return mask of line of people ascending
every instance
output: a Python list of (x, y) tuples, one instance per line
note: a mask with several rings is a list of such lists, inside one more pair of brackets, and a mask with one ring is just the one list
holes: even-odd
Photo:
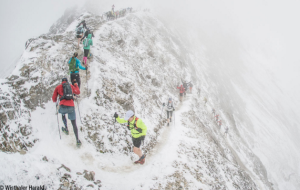
[[(76, 30), (78, 40), (83, 41), (84, 56), (83, 59), (84, 67), (78, 58), (78, 54), (76, 51), (73, 55), (68, 61), (70, 77), (70, 84), (67, 78), (63, 78), (61, 84), (58, 85), (53, 92), (52, 101), (56, 103), (57, 109), (57, 114), (60, 113), (64, 126), (60, 129), (67, 135), (69, 135), (69, 131), (67, 121), (66, 114), (68, 114), (68, 118), (71, 122), (76, 140), (76, 144), (79, 148), (82, 144), (78, 135), (78, 130), (76, 122), (76, 115), (74, 99), (75, 101), (78, 97), (79, 99), (81, 83), (80, 74), (80, 70), (86, 70), (86, 72), (88, 68), (87, 61), (87, 57), (89, 53), (90, 47), (93, 44), (92, 37), (94, 37), (92, 31), (87, 28), (85, 21), (79, 23), (78, 27), (81, 27), (86, 30), (85, 32), (80, 29)], [(133, 152), (139, 156), (139, 159), (134, 164), (145, 164), (146, 155), (142, 153), (140, 147), (146, 137), (147, 129), (146, 125), (144, 124), (142, 120), (136, 117), (133, 111), (130, 110), (125, 113), (125, 118), (120, 118), (116, 112), (114, 116), (119, 123), (127, 123), (127, 127), (131, 132), (133, 144), (134, 145)], [(171, 97), (168, 102), (163, 106), (167, 105), (166, 106), (168, 125), (172, 120), (173, 113), (175, 110)], [(82, 31), (79, 34), (78, 31)], [(174, 121), (175, 119), (175, 113), (174, 115)], [(59, 127), (59, 121), (58, 124)]]
[[(76, 114), (74, 104), (74, 100), (79, 99), (81, 82), (79, 71), (88, 69), (87, 58), (91, 55), (89, 47), (93, 45), (93, 41), (92, 39), (94, 36), (93, 32), (87, 27), (85, 20), (82, 20), (76, 27), (76, 36), (78, 40), (78, 49), (81, 41), (83, 45), (83, 55), (84, 53), (83, 60), (84, 66), (82, 66), (80, 61), (78, 58), (78, 54), (79, 53), (75, 52), (68, 62), (69, 67), (70, 79), (71, 83), (69, 83), (67, 78), (63, 78), (61, 84), (56, 87), (53, 93), (52, 99), (57, 105), (57, 114), (60, 113), (62, 114), (62, 120), (65, 126), (61, 128), (63, 132), (67, 135), (69, 134), (67, 123), (66, 114), (68, 114), (68, 117), (71, 121), (76, 139), (77, 146), (81, 146), (81, 142), (78, 136), (78, 131), (76, 123)], [(131, 11), (133, 9), (127, 9)], [(58, 124), (59, 126), (59, 119)]]
[(108, 20), (112, 20), (117, 19), (126, 15), (126, 13), (128, 13), (132, 12), (132, 7), (130, 7), (123, 9), (115, 11), (115, 7), (116, 6), (112, 5), (112, 10), (107, 12), (108, 13), (105, 13), (106, 18), (107, 22)]
[(80, 69), (87, 71), (88, 67), (87, 62), (87, 58), (89, 53), (90, 47), (93, 43), (92, 39), (93, 35), (92, 31), (88, 29), (84, 20), (77, 25), (76, 33), (78, 40), (78, 48), (79, 46), (79, 42), (83, 40), (83, 52), (84, 50), (83, 62), (85, 66), (82, 66), (80, 61), (78, 58), (78, 54), (76, 51), (73, 55), (68, 61), (70, 78), (71, 83), (69, 83), (67, 78), (63, 78), (61, 84), (56, 87), (53, 93), (52, 99), (57, 105), (57, 114), (60, 113), (62, 114), (62, 119), (64, 126), (60, 129), (67, 135), (69, 135), (69, 132), (67, 124), (66, 114), (68, 114), (68, 117), (71, 121), (76, 139), (77, 146), (81, 146), (81, 142), (78, 136), (78, 129), (76, 123), (76, 115), (74, 101), (77, 98), (79, 98), (81, 83), (80, 75), (79, 73)]
[(83, 61), (84, 65), (87, 65), (87, 58), (91, 55), (90, 52), (90, 46), (93, 45), (93, 41), (92, 39), (94, 36), (93, 32), (86, 26), (85, 20), (84, 20), (78, 24), (76, 28), (76, 36), (78, 40), (78, 44), (77, 48), (79, 49), (80, 43), (81, 41), (83, 45), (84, 54)]

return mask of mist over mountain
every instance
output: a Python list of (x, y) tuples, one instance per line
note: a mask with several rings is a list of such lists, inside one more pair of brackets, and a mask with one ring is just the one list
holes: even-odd
[[(300, 145), (299, 114), (298, 59), (296, 55), (299, 37), (295, 37), (299, 28), (292, 24), (297, 15), (294, 7), (284, 8), (281, 3), (271, 1), (244, 3), (235, 1), (227, 2), (155, 2), (134, 2), (134, 12), (116, 20), (107, 21), (104, 14), (111, 8), (111, 2), (88, 1), (83, 8), (71, 7), (50, 27), (49, 32), (33, 38), (30, 44), (16, 63), (16, 67), (5, 79), (1, 79), (1, 150), (0, 157), (4, 160), (0, 166), (2, 170), (0, 184), (5, 185), (37, 184), (45, 185), (51, 189), (71, 187), (114, 189), (207, 189), (298, 189), (300, 185), (299, 149)], [(82, 48), (76, 49), (75, 29), (77, 24), (84, 19), (94, 32), (93, 58), (89, 60), (90, 68), (88, 72), (80, 71), (82, 80), (81, 97), (76, 105), (76, 115), (79, 106), (82, 122), (76, 119), (83, 145), (79, 150), (74, 147), (74, 135), (59, 137), (55, 107), (51, 100), (52, 93), (63, 77), (67, 77), (68, 67), (67, 62), (74, 52), (77, 51), (81, 61), (83, 56)], [(122, 115), (130, 108), (147, 124), (148, 130), (143, 149), (148, 154), (146, 164), (142, 166), (131, 165), (136, 158), (132, 151), (131, 138), (125, 126), (113, 122), (113, 115), (116, 110)], [(166, 126), (165, 113), (161, 114), (161, 105), (171, 96), (176, 106), (175, 119), (170, 127)], [(177, 87), (183, 80), (190, 81), (195, 85), (193, 90), (180, 104)], [(215, 120), (212, 109), (216, 111), (222, 121), (221, 128)], [(124, 3), (116, 4), (116, 9), (131, 7)], [(15, 165), (20, 165), (19, 169), (9, 170)], [(228, 136), (224, 135), (226, 126), (229, 130)], [(198, 88), (202, 89), (200, 95), (196, 92)], [(277, 16), (279, 9), (284, 12)], [(89, 90), (85, 86), (88, 82)]]

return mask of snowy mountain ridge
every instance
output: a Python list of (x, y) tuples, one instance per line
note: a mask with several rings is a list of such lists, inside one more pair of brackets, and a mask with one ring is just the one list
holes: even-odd
[[(206, 76), (203, 56), (204, 52), (194, 52), (187, 47), (180, 37), (175, 35), (150, 13), (146, 12), (131, 13), (117, 20), (105, 22), (102, 17), (87, 12), (76, 18), (61, 20), (50, 29), (54, 32), (35, 38), (24, 52), (16, 68), (10, 77), (1, 81), (0, 97), (1, 101), (1, 156), (3, 160), (0, 166), (3, 172), (0, 176), (0, 185), (20, 185), (25, 184), (44, 185), (51, 189), (66, 189), (70, 188), (97, 189), (163, 189), (276, 189), (268, 179), (267, 172), (263, 165), (243, 140), (237, 126), (240, 121), (236, 116), (223, 110), (214, 94), (214, 90), (207, 84), (213, 84)], [(76, 104), (76, 110), (80, 109), (82, 124), (77, 111), (77, 124), (79, 128), (79, 136), (83, 143), (81, 149), (76, 149), (74, 135), (71, 130), (69, 136), (63, 135), (60, 141), (55, 110), (55, 105), (51, 100), (52, 93), (63, 77), (68, 77), (68, 67), (67, 62), (76, 50), (79, 54), (79, 59), (82, 60), (83, 52), (76, 49), (77, 43), (74, 37), (74, 28), (83, 18), (94, 30), (94, 45), (92, 49), (93, 59), (89, 60), (90, 70), (80, 72), (82, 82), (81, 98)], [(128, 108), (134, 110), (137, 116), (143, 120), (149, 129), (142, 150), (147, 153), (146, 165), (140, 166), (131, 164), (137, 158), (132, 152), (131, 138), (126, 126), (114, 123), (113, 113), (117, 110), (122, 116)], [(165, 115), (161, 116), (161, 106), (171, 96), (175, 102), (176, 108), (175, 122), (168, 128), (165, 124)], [(194, 91), (186, 97), (183, 102), (179, 103), (177, 86), (182, 79), (191, 80), (194, 85)], [(213, 107), (223, 120), (223, 127), (219, 127), (212, 113)], [(224, 125), (229, 126), (229, 135), (224, 137)], [(196, 87), (201, 87), (201, 95), (196, 94)], [(66, 29), (62, 31), (56, 30), (62, 24)], [(60, 119), (59, 128), (63, 125)], [(208, 102), (203, 101), (209, 97)]]

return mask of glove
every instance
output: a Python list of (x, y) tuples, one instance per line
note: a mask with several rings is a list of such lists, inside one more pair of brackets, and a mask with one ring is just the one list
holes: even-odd
[(175, 111), (175, 108), (173, 108), (173, 111)]
[(117, 118), (119, 117), (117, 113), (115, 111), (114, 117)]
[(165, 103), (163, 103), (163, 106), (165, 106)]

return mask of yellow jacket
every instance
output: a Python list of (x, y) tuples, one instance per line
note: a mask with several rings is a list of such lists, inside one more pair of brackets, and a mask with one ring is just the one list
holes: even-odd
[[(142, 136), (146, 136), (147, 128), (146, 126), (140, 118), (137, 120), (136, 124), (137, 128), (143, 129), (141, 133), (135, 129), (134, 125), (136, 117), (135, 115), (134, 118), (129, 124), (129, 127), (131, 131), (132, 137), (134, 138), (138, 138)], [(117, 122), (122, 124), (123, 123), (128, 123), (128, 121), (122, 118), (118, 118), (120, 117), (116, 118)]]

